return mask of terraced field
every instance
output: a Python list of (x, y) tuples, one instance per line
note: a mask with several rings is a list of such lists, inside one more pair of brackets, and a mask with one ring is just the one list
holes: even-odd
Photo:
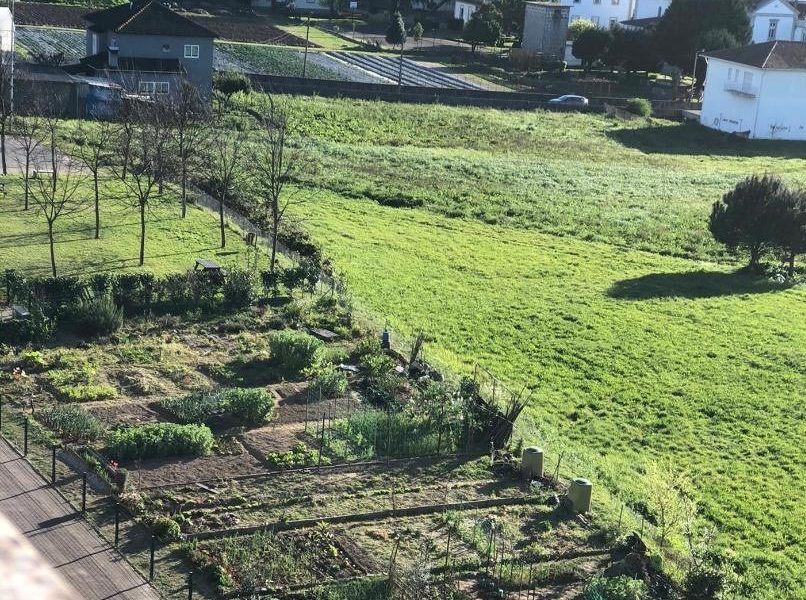
[(60, 53), (64, 55), (64, 63), (72, 63), (76, 62), (85, 55), (85, 35), (83, 31), (71, 29), (59, 29), (47, 27), (27, 26), (17, 26), (17, 35), (18, 53), (25, 58), (40, 56), (52, 56)]
[[(474, 84), (419, 64), (409, 59), (403, 58), (402, 81), (403, 85), (422, 86), (440, 88), (471, 89), (480, 89), (480, 86)], [(344, 63), (396, 83), (400, 72), (400, 60), (396, 57), (378, 55), (366, 53), (328, 52), (327, 56)]]

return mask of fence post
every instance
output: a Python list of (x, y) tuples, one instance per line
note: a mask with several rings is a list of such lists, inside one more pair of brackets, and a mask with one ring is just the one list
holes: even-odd
[(149, 581), (153, 581), (154, 577), (155, 550), (156, 539), (153, 533), (150, 539), (150, 550), (149, 573)]
[(622, 503), (619, 516), (618, 526), (617, 530), (620, 535), (621, 532), (622, 520), (624, 508), (624, 504)]
[(324, 451), (325, 435), (325, 431), (326, 413), (323, 413), (322, 424), (322, 429), (320, 441), (320, 449), (317, 468), (319, 469), (321, 468), (323, 449)]
[(191, 570), (188, 574), (188, 600), (192, 600), (193, 596), (193, 571)]
[(452, 530), (449, 524), (448, 531), (448, 535), (446, 549), (446, 551), (445, 568), (447, 572), (448, 563), (450, 555), (450, 550)]
[(56, 481), (56, 464), (57, 446), (55, 443), (52, 447), (52, 453), (51, 476), (51, 482), (55, 487)]
[(26, 416), (24, 422), (24, 442), (23, 455), (27, 457), (28, 451), (28, 446), (29, 424), (29, 418), (30, 417)]
[(0, 435), (2, 435), (2, 419), (3, 401), (3, 397), (4, 396), (0, 395)]
[(81, 510), (82, 514), (86, 514), (86, 501), (87, 485), (87, 481), (88, 475), (86, 471), (82, 475), (82, 499)]
[(114, 546), (117, 547), (119, 543), (119, 536), (120, 514), (120, 504), (116, 501), (115, 508), (115, 525), (114, 542)]

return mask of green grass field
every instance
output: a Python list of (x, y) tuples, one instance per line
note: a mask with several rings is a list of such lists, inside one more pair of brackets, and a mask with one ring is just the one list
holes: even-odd
[[(139, 214), (137, 209), (118, 200), (120, 193), (119, 185), (109, 182), (102, 200), (101, 240), (94, 240), (94, 213), (89, 185), (83, 189), (82, 196), (87, 200), (81, 212), (58, 219), (56, 223), (55, 248), (58, 275), (88, 274), (103, 271), (138, 270), (139, 234)], [(159, 274), (193, 269), (196, 258), (211, 258), (228, 266), (243, 266), (246, 261), (246, 247), (240, 235), (232, 230), (228, 231), (228, 247), (221, 251), (217, 218), (212, 212), (191, 205), (185, 220), (181, 219), (178, 198), (167, 193), (164, 201), (153, 206), (148, 213), (145, 269)], [(7, 192), (0, 200), (3, 225), (0, 229), (0, 254), (3, 258), (3, 268), (16, 268), (32, 275), (50, 275), (49, 247), (46, 222), (33, 204), (28, 211), (24, 211), (19, 182), (10, 176), (5, 178)]]
[(732, 273), (729, 268), (578, 240), (439, 216), (420, 210), (401, 210), (323, 193), (297, 211), (347, 276), (352, 291), (366, 309), (408, 336), (420, 328), (435, 338), (427, 347), (427, 355), (457, 372), (469, 372), (477, 361), (514, 386), (527, 385), (536, 390), (536, 400), (518, 434), (526, 441), (546, 444), (548, 462), (557, 461), (557, 439), (567, 439), (576, 457), (576, 474), (590, 477), (616, 491), (625, 500), (639, 502), (645, 497), (639, 469), (650, 460), (669, 458), (693, 477), (704, 515), (718, 526), (724, 544), (761, 569), (755, 575), (765, 598), (801, 598), (806, 512), (796, 491), (806, 484), (803, 465), (804, 407), (806, 392), (806, 289), (786, 290)]
[[(569, 440), (578, 474), (588, 475), (634, 505), (646, 497), (640, 470), (650, 460), (670, 459), (694, 478), (703, 515), (719, 527), (723, 547), (734, 549), (748, 569), (746, 576), (763, 598), (804, 598), (806, 513), (801, 502), (788, 491), (806, 485), (803, 451), (806, 381), (806, 289), (784, 289), (734, 272), (741, 264), (713, 242), (705, 224), (712, 203), (741, 178), (755, 172), (775, 172), (794, 185), (806, 185), (806, 145), (733, 140), (697, 127), (661, 121), (624, 123), (595, 115), (504, 111), (310, 99), (286, 99), (299, 127), (300, 143), (319, 169), (299, 181), (316, 190), (297, 213), (347, 275), (356, 298), (379, 324), (385, 320), (408, 336), (420, 328), (434, 337), (426, 352), (455, 372), (468, 372), (477, 361), (515, 387), (533, 386), (538, 397), (519, 433), (526, 439), (547, 445), (550, 462), (556, 458), (559, 440)], [(420, 205), (422, 209), (392, 208), (383, 204)]]
[(792, 183), (806, 185), (806, 146), (799, 144), (751, 142), (732, 139), (694, 126), (682, 126), (666, 121), (624, 123), (601, 116), (533, 111), (513, 112), (313, 98), (287, 99), (310, 159), (318, 168), (304, 180), (317, 189), (325, 188), (350, 197), (369, 198), (385, 204), (420, 206), (447, 216), (469, 216), (479, 220), (668, 254), (708, 259), (723, 257), (723, 251), (711, 239), (704, 224), (713, 202), (750, 172), (776, 172)]

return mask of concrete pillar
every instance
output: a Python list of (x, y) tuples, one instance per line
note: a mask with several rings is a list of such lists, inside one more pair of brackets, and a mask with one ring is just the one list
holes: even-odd
[(522, 454), (522, 470), (525, 480), (530, 481), (534, 479), (543, 477), (544, 469), (544, 454), (541, 448), (531, 446), (523, 449)]
[(570, 485), (568, 493), (568, 497), (571, 502), (574, 512), (581, 513), (586, 513), (590, 511), (592, 491), (592, 485), (590, 481), (583, 478), (575, 478)]

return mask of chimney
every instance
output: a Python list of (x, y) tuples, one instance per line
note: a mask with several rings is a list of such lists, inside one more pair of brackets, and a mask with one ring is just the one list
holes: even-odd
[(117, 69), (119, 65), (119, 49), (116, 44), (108, 46), (108, 66), (111, 68)]

